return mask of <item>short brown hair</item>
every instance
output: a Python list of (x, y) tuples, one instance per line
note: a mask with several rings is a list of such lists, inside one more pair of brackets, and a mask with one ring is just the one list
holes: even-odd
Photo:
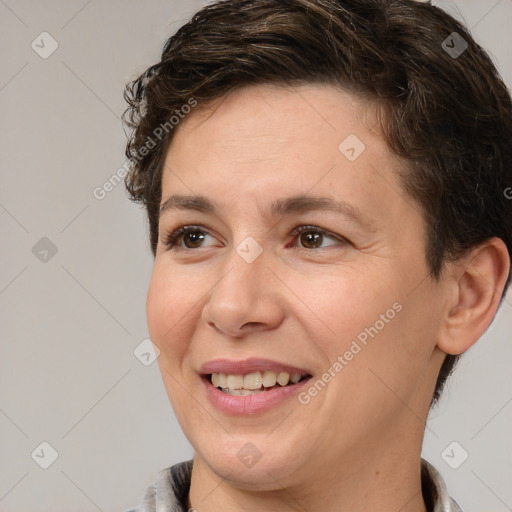
[[(125, 87), (125, 98), (129, 105), (124, 115), (125, 122), (132, 131), (126, 147), (126, 155), (132, 165), (125, 181), (131, 200), (142, 203), (148, 212), (151, 252), (156, 253), (163, 164), (173, 133), (170, 117), (178, 115), (192, 99), (200, 108), (242, 86), (260, 84), (328, 84), (337, 86), (382, 107), (382, 133), (392, 151), (407, 160), (407, 171), (400, 174), (404, 190), (420, 205), (425, 220), (427, 241), (426, 261), (432, 278), (439, 279), (444, 261), (457, 259), (479, 244), (493, 237), (502, 239), (512, 254), (512, 208), (506, 193), (512, 185), (512, 108), (510, 94), (488, 55), (474, 40), (463, 25), (445, 12), (429, 3), (410, 0), (223, 0), (205, 7), (165, 42), (161, 59)], [(440, 371), (431, 405), (436, 402), (459, 356), (447, 354)], [(510, 282), (509, 274), (502, 299)]]

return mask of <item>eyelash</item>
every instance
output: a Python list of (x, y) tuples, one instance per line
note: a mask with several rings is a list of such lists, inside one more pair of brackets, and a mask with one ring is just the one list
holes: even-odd
[[(178, 243), (176, 243), (180, 236), (192, 232), (198, 232), (202, 234), (210, 234), (200, 226), (186, 225), (178, 228), (173, 231), (170, 231), (165, 237), (163, 242), (166, 249), (170, 250), (176, 247)], [(343, 244), (348, 244), (351, 242), (345, 238), (333, 234), (323, 229), (314, 226), (304, 225), (295, 228), (290, 235), (295, 238), (306, 232), (310, 232), (324, 235), (337, 240)], [(179, 247), (177, 248), (189, 251), (194, 249), (183, 247)], [(313, 249), (309, 249), (305, 247), (299, 247), (300, 249), (307, 250), (317, 250), (320, 248)]]

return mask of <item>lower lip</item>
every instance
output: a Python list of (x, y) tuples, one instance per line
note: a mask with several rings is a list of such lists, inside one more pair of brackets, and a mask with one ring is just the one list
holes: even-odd
[(230, 395), (213, 386), (209, 378), (203, 376), (202, 380), (206, 388), (207, 397), (214, 406), (223, 413), (234, 415), (252, 415), (265, 412), (282, 403), (288, 399), (297, 395), (301, 388), (305, 386), (311, 378), (311, 376), (295, 384), (282, 387), (277, 387), (267, 391), (263, 391), (259, 393), (244, 396)]

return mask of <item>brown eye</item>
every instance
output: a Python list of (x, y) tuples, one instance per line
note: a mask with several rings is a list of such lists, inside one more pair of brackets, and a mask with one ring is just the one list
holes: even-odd
[(295, 239), (295, 246), (299, 248), (315, 250), (327, 248), (332, 245), (343, 245), (350, 242), (346, 239), (314, 226), (299, 226), (293, 231), (292, 235)]
[[(175, 249), (180, 250), (195, 249), (212, 246), (215, 240), (208, 232), (197, 226), (182, 226), (167, 235), (164, 240), (164, 246), (168, 249)], [(210, 243), (204, 241), (209, 237), (211, 239)]]
[(200, 247), (205, 237), (204, 233), (200, 231), (189, 231), (183, 235), (183, 242), (186, 248), (195, 248)]
[(305, 232), (300, 235), (300, 242), (302, 246), (309, 249), (314, 248), (319, 248), (322, 244), (323, 238), (323, 234), (317, 232), (313, 232)]

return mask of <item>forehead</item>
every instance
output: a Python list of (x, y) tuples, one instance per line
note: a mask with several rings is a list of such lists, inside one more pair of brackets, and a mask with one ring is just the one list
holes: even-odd
[[(178, 127), (174, 135), (181, 145), (192, 139), (215, 144), (216, 149), (229, 151), (238, 145), (242, 139), (250, 144), (243, 143), (244, 154), (262, 158), (276, 156), (271, 151), (292, 145), (303, 139), (326, 142), (318, 147), (319, 151), (324, 151), (343, 136), (343, 131), (347, 129), (358, 133), (362, 137), (368, 138), (366, 132), (374, 131), (377, 136), (372, 142), (384, 145), (375, 128), (376, 124), (371, 115), (375, 110), (369, 103), (365, 104), (346, 91), (327, 85), (290, 86), (265, 84), (242, 87), (202, 107), (196, 108)], [(262, 154), (258, 145), (264, 144), (266, 151)]]
[(392, 153), (378, 130), (370, 107), (346, 92), (332, 86), (320, 85), (289, 87), (264, 85), (241, 88), (200, 110), (195, 111), (182, 121), (176, 130), (166, 158), (162, 179), (162, 203), (170, 193), (213, 195), (215, 202), (230, 201), (238, 203), (253, 199), (271, 202), (286, 195), (322, 194), (355, 203), (369, 216), (380, 217), (383, 211), (398, 214), (406, 199), (396, 171), (399, 161)]

